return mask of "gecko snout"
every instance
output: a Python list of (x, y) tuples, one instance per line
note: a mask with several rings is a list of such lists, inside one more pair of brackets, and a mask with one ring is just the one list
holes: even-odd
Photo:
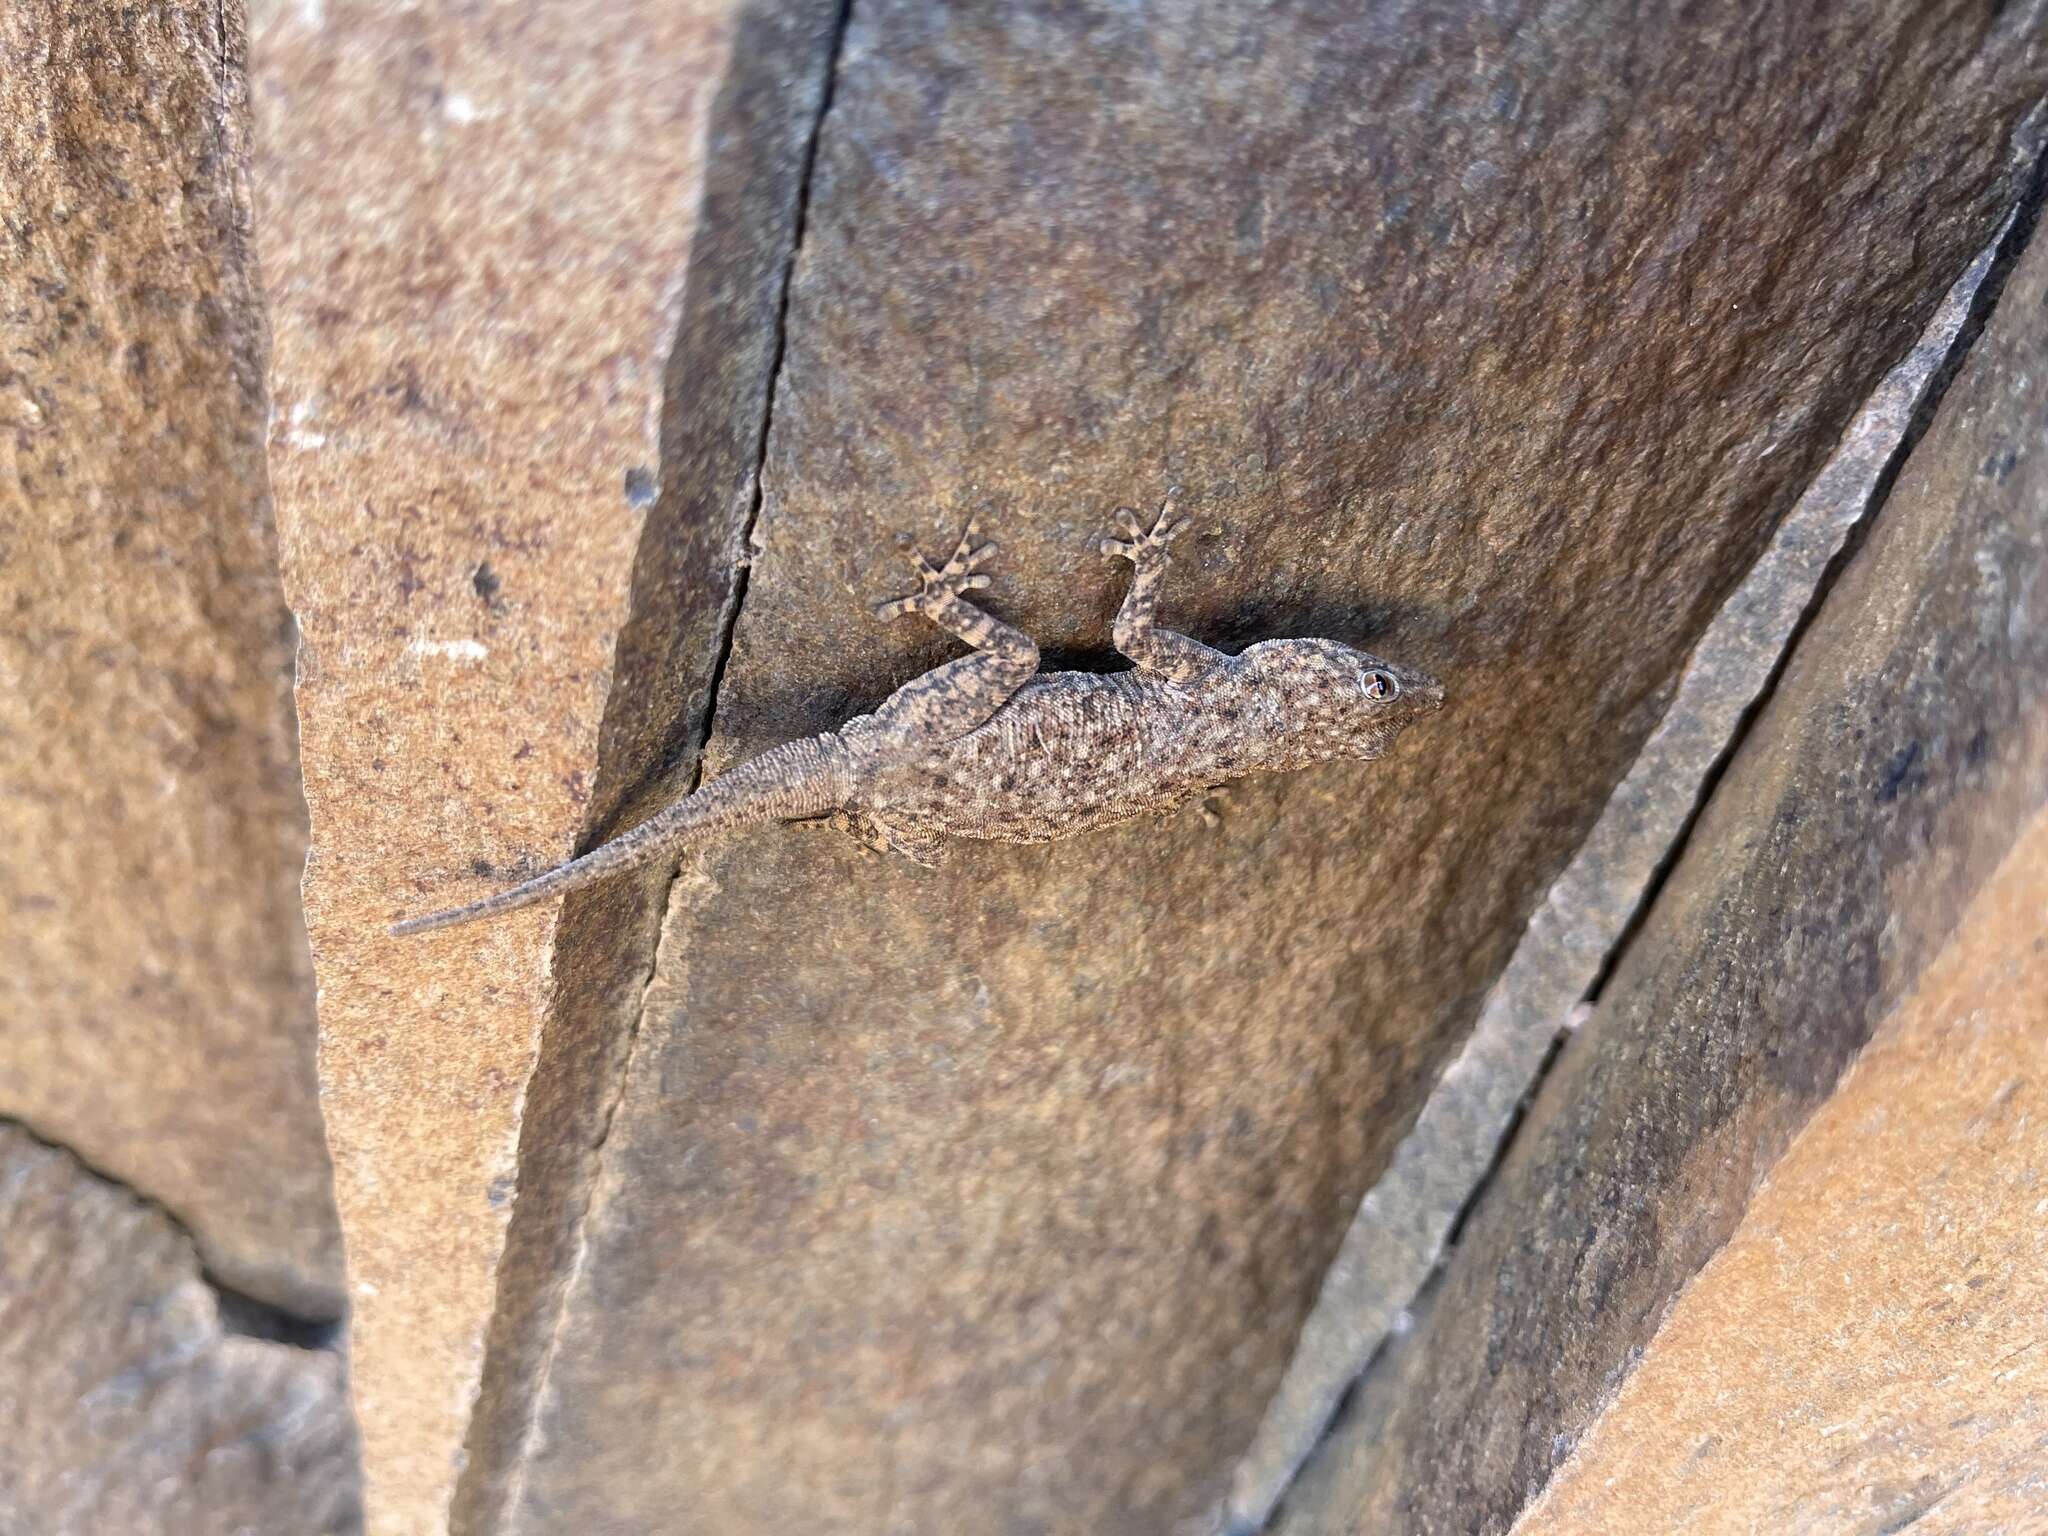
[(1380, 667), (1398, 682), (1398, 698), (1405, 707), (1401, 712), (1410, 718), (1434, 713), (1442, 708), (1446, 695), (1444, 687), (1437, 679), (1416, 669), (1383, 663)]

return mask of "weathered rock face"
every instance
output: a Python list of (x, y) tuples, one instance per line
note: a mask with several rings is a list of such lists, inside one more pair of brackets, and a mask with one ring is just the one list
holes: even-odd
[[(318, 6), (266, 2), (252, 17), (252, 91), (259, 113), (258, 227), (275, 340), (271, 453), (287, 591), (302, 627), (298, 690), (313, 833), (305, 900), (321, 987), (322, 1081), (354, 1286), (353, 1363), (374, 1531), (444, 1531), (460, 1464), (473, 1468), (464, 1517), (490, 1526), (506, 1444), (517, 1444), (589, 1157), (610, 1106), (608, 1064), (624, 1037), (650, 958), (661, 876), (600, 892), (557, 926), (553, 911), (435, 940), (390, 941), (385, 924), (559, 859), (620, 811), (699, 731), (753, 488), (799, 169), (830, 29), (817, 7), (811, 41), (812, 77), (787, 90), (804, 50), (721, 1), (428, 9), (384, 0), (330, 0)], [(468, 1432), (493, 1305), (512, 1322), (491, 1336), (502, 1363)], [(499, 1270), (515, 1185), (526, 1235)], [(519, 1163), (523, 1107), (540, 1121)], [(734, 69), (743, 43), (765, 64)], [(544, 1015), (550, 1051), (534, 1073)]]
[(0, 1124), (0, 1442), (0, 1530), (46, 1536), (233, 1536), (252, 1531), (338, 1536), (358, 1528), (353, 1433), (338, 1354), (225, 1333), (192, 1245), (162, 1213), (12, 1125)]
[(756, 557), (718, 707), (717, 764), (841, 719), (948, 652), (932, 635), (877, 628), (864, 604), (899, 590), (905, 548), (942, 549), (972, 509), (1007, 543), (991, 605), (1063, 659), (1101, 659), (1120, 582), (1091, 552), (1107, 510), (1183, 483), (1198, 520), (1167, 598), (1170, 621), (1221, 644), (1310, 631), (1362, 642), (1443, 675), (1455, 702), (1386, 762), (1247, 785), (1197, 814), (1045, 848), (963, 847), (937, 875), (796, 829), (712, 851), (679, 883), (554, 1360), (517, 1528), (656, 1529), (680, 1507), (707, 1529), (1159, 1531), (1212, 1505), (1280, 1370), (1330, 1251), (1543, 888), (1628, 762), (1695, 632), (2011, 199), (2009, 129), (2048, 82), (2036, 9), (1931, 29), (1904, 3), (1788, 16), (1728, 2), (1654, 20), (1610, 4), (1288, 11), (1163, 4), (1144, 13), (858, 5), (822, 139), (774, 412)]
[(1739, 740), (1850, 541), (1881, 505), (1915, 424), (1954, 374), (2003, 252), (2018, 236), (2008, 226), (1959, 278), (1919, 341), (1862, 405), (1841, 443), (1691, 649), (1669, 706), (1566, 867), (1552, 882), (1457, 1052), (1383, 1174), (1367, 1193), (1329, 1269), (1281, 1386), (1269, 1402), (1256, 1439), (1234, 1473), (1229, 1513), (1233, 1529), (1261, 1530), (1307, 1456), (1319, 1445), (1345, 1392), (1408, 1315), (1554, 1052), (1560, 1031), (1595, 989), (1655, 889), (1714, 775)]
[(168, 3), (137, 10), (24, 1), (0, 13), (0, 536), (0, 1109), (170, 1208), (195, 1235), (206, 1266), (237, 1289), (310, 1318), (336, 1318), (342, 1306), (340, 1245), (314, 1088), (312, 988), (297, 890), (305, 839), (289, 694), (289, 620), (278, 585), (263, 465), (262, 331), (247, 252), (241, 165), (246, 127), (238, 61), (224, 54), (218, 5)]
[(2048, 815), (2037, 815), (1963, 915), (1953, 937), (1770, 1175), (1728, 1243), (1680, 1298), (1635, 1370), (1517, 1530), (1524, 1536), (1565, 1536), (1586, 1531), (1910, 1530), (1934, 1533), (2029, 1529), (2048, 1506), (2048, 1357), (2039, 1346), (2039, 1320), (2048, 1313), (2048, 1225), (2041, 1220), (2048, 1134)]
[[(676, 330), (666, 362), (660, 433), (661, 490), (642, 527), (598, 740), (587, 844), (659, 809), (694, 780), (709, 719), (713, 681), (729, 640), (747, 527), (757, 507), (759, 459), (803, 180), (836, 34), (836, 16), (825, 0), (777, 0), (736, 9), (704, 135), (717, 148), (704, 164)], [(565, 902), (553, 937), (554, 980), (541, 1054), (527, 1087), (518, 1158), (518, 1195), (500, 1265), (479, 1402), (469, 1427), (453, 1519), (457, 1536), (500, 1532), (523, 1465), (538, 1391), (629, 1044), (638, 1021), (672, 870), (657, 866)]]
[[(2009, 1242), (2039, 1229), (2038, 1192), (1984, 1166), (2014, 1131), (2003, 1096), (2038, 1050), (2039, 993), (2027, 990), (2029, 955), (1981, 962), (1984, 1038), (1971, 1043), (1956, 993), (1973, 959), (1932, 961), (1968, 903), (2048, 803), (2048, 633), (2033, 619), (2048, 564), (2048, 463), (2038, 451), (2048, 414), (2048, 244), (2036, 238), (1864, 546), (1847, 567), (1698, 824), (1686, 852), (1580, 1035), (1572, 1041), (1462, 1236), (1422, 1327), (1361, 1384), (1361, 1421), (1334, 1436), (1291, 1501), (1282, 1533), (1506, 1530), (1623, 1382), (1674, 1297), (1733, 1235), (1727, 1266), (1679, 1307), (1712, 1307), (1755, 1254), (1738, 1228), (1754, 1188), (1895, 1004), (1906, 1035), (1957, 1031), (1943, 1067), (1908, 1068), (1915, 1046), (1886, 1047), (1786, 1175), (1795, 1191), (1825, 1148), (1848, 1210), (1811, 1209), (1803, 1231), (1786, 1225), (1784, 1190), (1768, 1191), (1750, 1220), (1826, 1269), (1830, 1244), (1922, 1244), (1960, 1288), (2031, 1262)], [(1843, 1139), (1875, 1092), (1911, 1121), (1915, 1104), (1934, 1121), (1918, 1149), (1870, 1124), (1870, 1159), (1954, 1156), (1954, 1193), (1907, 1184), (1882, 1194), (1899, 1210), (1955, 1199), (1955, 1232), (1861, 1225), (1855, 1199), (1876, 1199)], [(1799, 1372), (1799, 1343), (1861, 1309), (1828, 1283), (1806, 1277), (1765, 1301), (1759, 1283), (1742, 1327), (1752, 1340), (1788, 1335), (1781, 1389), (1847, 1403), (1882, 1360), (1841, 1358), (1838, 1377), (1817, 1382)], [(1731, 1416), (1724, 1444), (1699, 1451), (1748, 1498), (1779, 1490), (1794, 1515), (1804, 1440), (1782, 1444), (1784, 1482), (1736, 1453), (1764, 1422), (1743, 1419), (1747, 1344), (1715, 1374), (1689, 1376), (1696, 1404), (1720, 1400)], [(1925, 1447), (1882, 1448), (1883, 1413), (1872, 1405), (1828, 1459), (1899, 1472)], [(2017, 943), (2005, 888), (1964, 923), (1955, 943), (1964, 958)], [(2015, 1394), (1987, 1403), (1986, 1431), (2025, 1433), (2031, 1409)], [(1885, 1388), (1908, 1432), (1936, 1382)], [(1962, 1330), (2006, 1304), (2000, 1291), (1955, 1306)], [(1873, 1485), (1868, 1494), (1887, 1522), (1913, 1503)], [(1966, 1264), (1964, 1226), (1984, 1233), (1985, 1246)], [(1673, 1490), (1677, 1453), (1651, 1482)], [(1883, 1351), (1882, 1331), (1860, 1334), (1860, 1349)]]

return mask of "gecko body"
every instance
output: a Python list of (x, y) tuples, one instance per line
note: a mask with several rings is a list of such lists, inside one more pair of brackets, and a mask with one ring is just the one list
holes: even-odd
[(494, 915), (553, 897), (747, 824), (834, 817), (867, 844), (932, 865), (948, 837), (1030, 843), (1051, 841), (1141, 815), (1165, 812), (1223, 783), (1254, 772), (1291, 770), (1334, 758), (1376, 759), (1407, 724), (1442, 707), (1443, 689), (1428, 676), (1332, 641), (1308, 638), (1259, 642), (1234, 657), (1157, 625), (1154, 615), (1171, 539), (1186, 526), (1168, 500), (1148, 529), (1130, 508), (1117, 511), (1124, 537), (1103, 540), (1103, 551), (1131, 561), (1135, 576), (1115, 622), (1114, 641), (1135, 669), (1117, 674), (1038, 673), (1038, 648), (1026, 635), (966, 602), (965, 593), (989, 585), (981, 567), (997, 547), (978, 543), (972, 522), (944, 567), (916, 558), (920, 590), (878, 606), (878, 617), (920, 614), (974, 649), (901, 687), (879, 707), (832, 732), (786, 744), (747, 761), (609, 843), (512, 889), (470, 904), (400, 922), (391, 931), (411, 934)]

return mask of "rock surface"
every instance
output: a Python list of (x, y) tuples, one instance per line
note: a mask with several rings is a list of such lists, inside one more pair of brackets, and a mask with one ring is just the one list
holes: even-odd
[[(1881, 1020), (1918, 991), (1938, 1002), (1944, 981), (1925, 974), (1966, 906), (2048, 802), (2048, 634), (2035, 619), (2048, 562), (2048, 320), (2048, 243), (2036, 236), (1863, 547), (1848, 564), (1701, 818), (1682, 858), (1604, 992), (1591, 1023), (1571, 1041), (1461, 1236), (1421, 1327), (1359, 1385), (1359, 1421), (1332, 1436), (1283, 1510), (1283, 1536), (1396, 1529), (1419, 1532), (1505, 1531), (1588, 1431), (1681, 1291), (1738, 1229), (1753, 1191)], [(1754, 1328), (1826, 1328), (1825, 1285), (1816, 1279), (1748, 1320)], [(1989, 1124), (1932, 1128), (1934, 1141), (2002, 1134)], [(1928, 1076), (1928, 1112), (1941, 1108), (1940, 1081)], [(1749, 1474), (1729, 1459), (1722, 1473), (1738, 1484)], [(1878, 1454), (1850, 1439), (1842, 1455)]]
[(358, 1529), (353, 1432), (338, 1354), (225, 1332), (191, 1243), (163, 1213), (14, 1126), (0, 1123), (0, 1490), (0, 1530), (34, 1536), (239, 1536), (248, 1532), (289, 1532), (296, 1536), (340, 1536)]
[(682, 1508), (707, 1529), (1159, 1531), (1216, 1507), (1361, 1191), (1380, 1170), (1530, 913), (1659, 713), (1689, 643), (2011, 200), (2010, 127), (2048, 82), (2031, 11), (1928, 29), (1904, 3), (1789, 15), (1726, 2), (1655, 20), (1615, 5), (1102, 11), (1025, 4), (995, 16), (881, 0), (856, 6), (822, 139), (774, 412), (756, 557), (718, 703), (715, 765), (840, 720), (950, 652), (930, 634), (876, 627), (865, 604), (899, 589), (907, 549), (941, 550), (973, 509), (1007, 542), (992, 607), (1036, 633), (1054, 661), (1102, 660), (1119, 581), (1090, 551), (1108, 509), (1183, 483), (1198, 521), (1166, 599), (1169, 621), (1223, 644), (1309, 631), (1367, 643), (1444, 675), (1455, 703), (1389, 761), (1245, 785), (1210, 809), (1047, 848), (962, 847), (936, 875), (797, 828), (710, 850), (679, 882), (565, 1315), (515, 1529), (655, 1529)]
[(1347, 1232), (1256, 1439), (1234, 1475), (1230, 1511), (1233, 1528), (1258, 1529), (1326, 1428), (1342, 1396), (1409, 1309), (1482, 1181), (1568, 1020), (1594, 988), (1696, 811), (1701, 793), (1742, 732), (1845, 545), (1881, 501), (1916, 420), (1945, 385), (1963, 349), (1966, 325), (1980, 301), (2003, 238), (1986, 247), (1951, 291), (1920, 341), (1866, 401), (1834, 454), (1693, 648), (1665, 713), (1568, 866), (1552, 884), (1480, 1011), (1479, 1018)]
[[(402, 942), (383, 936), (393, 917), (457, 901), (562, 857), (622, 814), (698, 728), (753, 490), (795, 173), (746, 188), (748, 111), (808, 129), (801, 93), (780, 107), (729, 89), (738, 17), (723, 1), (429, 8), (383, 0), (273, 1), (251, 15), (261, 255), (275, 331), (271, 452), (287, 591), (302, 626), (298, 692), (313, 835), (305, 898), (321, 992), (321, 1075), (353, 1282), (353, 1373), (364, 1432), (369, 1527), (375, 1532), (443, 1532), (464, 1462), (483, 1518), (500, 1496), (502, 1446), (519, 1441), (550, 1294), (578, 1206), (575, 1185), (609, 1108), (606, 1052), (617, 1053), (650, 956), (660, 876), (595, 895), (559, 956), (552, 908), (484, 929)], [(517, 1325), (490, 1334), (505, 1361), (464, 1450), (494, 1306)], [(544, 1119), (543, 1159), (519, 1164), (523, 1107)], [(531, 1231), (500, 1274), (515, 1187)], [(551, 1057), (528, 1089), (545, 1018)]]
[(1952, 938), (1773, 1170), (1729, 1241), (1680, 1297), (1635, 1370), (1517, 1530), (1520, 1536), (1571, 1536), (1588, 1531), (1727, 1532), (1908, 1529), (1926, 1535), (2038, 1529), (2048, 1505), (2048, 1354), (2039, 1331), (2048, 1310), (2048, 1224), (2042, 1220), (2048, 1152), (2048, 815), (2037, 815), (1964, 913)]
[[(837, 26), (835, 8), (821, 0), (777, 0), (734, 10), (729, 48), (705, 133), (718, 151), (706, 161), (675, 336), (667, 361), (660, 433), (661, 487), (642, 528), (598, 743), (584, 845), (594, 843), (657, 810), (696, 780), (717, 670), (729, 641), (748, 527), (758, 504), (758, 467), (800, 197)], [(500, 1266), (478, 1406), (469, 1429), (454, 1514), (456, 1536), (496, 1536), (523, 1471), (538, 1386), (548, 1363), (567, 1276), (577, 1261), (581, 1223), (644, 995), (672, 871), (656, 866), (565, 902), (553, 940), (554, 981), (540, 1055), (527, 1088), (518, 1155), (518, 1193)]]
[(0, 1115), (16, 1117), (169, 1208), (195, 1235), (206, 1267), (241, 1291), (311, 1319), (340, 1315), (341, 1251), (313, 1077), (313, 993), (297, 890), (306, 839), (290, 701), (290, 622), (279, 587), (263, 462), (263, 336), (247, 247), (242, 76), (212, 0), (132, 9), (26, 1), (0, 11), (0, 842)]

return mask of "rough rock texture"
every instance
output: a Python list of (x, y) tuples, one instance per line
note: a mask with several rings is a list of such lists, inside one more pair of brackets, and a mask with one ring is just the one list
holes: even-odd
[[(660, 430), (660, 492), (642, 528), (599, 738), (585, 846), (659, 809), (696, 780), (715, 676), (728, 644), (748, 525), (758, 505), (758, 465), (799, 205), (839, 18), (830, 0), (771, 0), (738, 9), (705, 136), (718, 150), (705, 164), (677, 330), (667, 362)], [(553, 939), (554, 982), (540, 1056), (528, 1086), (518, 1153), (518, 1193), (500, 1266), (479, 1403), (469, 1429), (453, 1529), (482, 1536), (500, 1531), (522, 1471), (536, 1393), (547, 1363), (600, 1147), (617, 1101), (626, 1050), (639, 1017), (672, 871), (657, 867), (565, 903)]]
[(704, 1529), (1160, 1531), (1219, 1502), (1338, 1239), (1547, 884), (1654, 722), (1687, 646), (2010, 201), (2009, 130), (2048, 82), (2037, 7), (1958, 6), (1944, 27), (1904, 2), (1795, 12), (1725, 2), (1648, 16), (1616, 2), (1512, 6), (1006, 8), (999, 14), (867, 0), (855, 7), (821, 148), (774, 410), (756, 558), (718, 706), (715, 764), (837, 721), (948, 652), (924, 632), (877, 627), (863, 605), (900, 589), (905, 547), (940, 548), (978, 507), (1007, 547), (992, 605), (1064, 659), (1102, 657), (1120, 581), (1091, 551), (1108, 508), (1183, 483), (1198, 521), (1167, 597), (1168, 620), (1223, 644), (1304, 631), (1363, 641), (1443, 675), (1456, 702), (1390, 760), (1246, 785), (1211, 810), (1044, 848), (965, 847), (936, 875), (794, 828), (712, 850), (679, 883), (559, 1341), (517, 1529), (655, 1529), (685, 1508)]
[(1229, 1514), (1235, 1527), (1253, 1529), (1264, 1523), (1304, 1458), (1317, 1445), (1342, 1395), (1407, 1311), (1484, 1176), (1566, 1022), (1592, 991), (1696, 810), (1700, 795), (1768, 686), (1839, 553), (1882, 497), (1915, 423), (1947, 381), (1967, 342), (1967, 321), (1990, 295), (1984, 282), (2008, 236), (1986, 247), (1954, 286), (1917, 345), (1864, 404), (1832, 458), (1776, 530), (1770, 544), (1694, 645), (1668, 708), (1569, 864), (1550, 887), (1481, 1009), (1477, 1022), (1347, 1232), (1256, 1439), (1234, 1475)]
[(256, 1531), (321, 1536), (358, 1529), (353, 1433), (338, 1354), (225, 1332), (192, 1244), (163, 1213), (13, 1125), (0, 1124), (0, 1496), (0, 1530), (18, 1536), (229, 1536)]
[(2040, 1332), (2048, 1304), (2048, 815), (2038, 815), (1963, 915), (1952, 939), (1771, 1172), (1729, 1242), (1682, 1295), (1613, 1402), (1517, 1529), (1521, 1536), (1570, 1536), (1599, 1531), (1709, 1532), (1911, 1529), (1916, 1535), (2040, 1530), (2048, 1515), (2048, 1351)]
[[(2048, 244), (2037, 235), (1863, 547), (1849, 563), (1700, 819), (1684, 855), (1602, 995), (1593, 1020), (1567, 1047), (1460, 1239), (1424, 1324), (1361, 1382), (1362, 1422), (1332, 1436), (1283, 1510), (1281, 1533), (1501, 1531), (1514, 1522), (1625, 1378), (1675, 1296), (1735, 1231), (1753, 1190), (1882, 1018), (1917, 988), (1961, 910), (2048, 800), (2048, 630), (2037, 621), (2048, 575), (2048, 314)], [(1819, 1289), (1778, 1299), (1791, 1314)]]
[[(800, 91), (772, 114), (758, 87), (735, 106), (727, 81), (741, 19), (722, 1), (431, 8), (379, 0), (261, 5), (252, 19), (261, 251), (275, 340), (271, 453), (287, 590), (302, 625), (299, 692), (313, 839), (305, 896), (321, 990), (321, 1075), (352, 1272), (354, 1382), (363, 1425), (370, 1526), (379, 1533), (444, 1531), (459, 1466), (480, 1463), (479, 1509), (500, 1496), (501, 1446), (516, 1442), (576, 1204), (576, 1182), (610, 1105), (605, 1055), (622, 1039), (649, 962), (660, 878), (597, 894), (551, 967), (554, 911), (435, 940), (390, 941), (385, 924), (558, 859), (620, 814), (700, 723), (752, 491), (796, 179), (786, 164), (751, 185), (750, 111), (800, 150), (811, 122)], [(464, 1452), (490, 1316), (502, 1298), (501, 1370)], [(544, 1158), (514, 1163), (544, 1015), (550, 1052), (531, 1091)], [(498, 1275), (515, 1186), (528, 1238)], [(549, 1015), (551, 969), (572, 991), (566, 1012)]]
[(240, 1290), (313, 1319), (341, 1309), (341, 1254), (314, 1086), (312, 989), (297, 890), (305, 837), (289, 696), (290, 626), (279, 587), (263, 467), (262, 339), (246, 244), (239, 61), (224, 55), (216, 4), (164, 4), (134, 11), (27, 0), (0, 10), (0, 934), (0, 1114), (17, 1117), (170, 1208), (196, 1235), (206, 1266)]

